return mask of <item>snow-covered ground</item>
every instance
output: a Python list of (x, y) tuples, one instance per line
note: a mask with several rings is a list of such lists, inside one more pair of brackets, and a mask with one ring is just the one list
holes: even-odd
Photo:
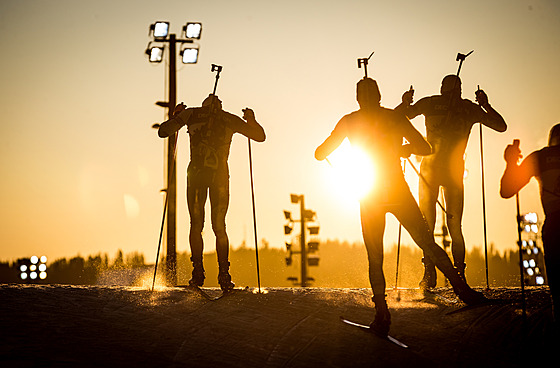
[[(153, 293), (147, 288), (103, 286), (87, 287), (60, 285), (0, 285), (0, 367), (377, 367), (535, 367), (558, 355), (559, 339), (553, 340), (550, 298), (548, 287), (526, 289), (527, 318), (523, 319), (521, 302), (481, 307), (449, 315), (464, 304), (448, 304), (442, 299), (431, 297), (426, 298), (417, 290), (388, 290), (388, 300), (392, 316), (391, 334), (410, 346), (405, 349), (358, 329), (341, 323), (338, 317), (343, 316), (366, 324), (372, 321), (374, 312), (369, 289), (279, 288), (261, 289), (267, 293), (254, 293), (254, 289), (245, 289), (216, 301), (210, 301), (187, 289), (157, 287)], [(488, 297), (521, 301), (519, 288), (483, 290)], [(442, 287), (438, 292), (449, 298), (454, 298), (454, 293)], [(219, 289), (206, 289), (210, 294), (219, 295)]]

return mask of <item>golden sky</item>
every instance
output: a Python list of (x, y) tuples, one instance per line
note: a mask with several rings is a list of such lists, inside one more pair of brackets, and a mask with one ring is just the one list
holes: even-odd
[[(364, 74), (355, 61), (375, 51), (367, 71), (380, 85), (383, 106), (395, 107), (402, 93), (414, 84), (416, 99), (438, 93), (442, 77), (457, 72), (456, 54), (475, 50), (462, 66), (463, 97), (473, 100), (477, 84), (488, 93), (491, 105), (502, 114), (509, 126), (505, 134), (483, 129), (484, 144), (488, 238), (499, 250), (512, 249), (516, 243), (515, 201), (498, 198), (499, 179), (504, 168), (503, 148), (518, 137), (525, 155), (546, 144), (548, 129), (560, 120), (560, 105), (557, 101), (560, 52), (560, 3), (553, 0), (450, 1), (446, 0), (411, 1), (142, 1), (4, 0), (0, 2), (0, 74), (0, 176), (0, 261), (44, 253), (51, 259), (76, 255), (141, 251), (149, 261), (155, 259), (162, 209), (164, 143), (150, 126), (165, 119), (165, 111), (153, 103), (166, 100), (166, 64), (150, 65), (144, 52), (150, 39), (147, 28), (156, 20), (171, 21), (171, 32), (179, 35), (186, 21), (200, 21), (203, 25), (199, 63), (192, 65), (178, 64), (178, 100), (197, 107), (213, 88), (212, 62), (223, 66), (218, 91), (225, 110), (240, 115), (243, 107), (251, 107), (268, 135), (265, 144), (252, 143), (258, 234), (273, 246), (283, 246), (284, 209), (296, 212), (296, 206), (290, 203), (290, 193), (304, 194), (307, 207), (317, 212), (321, 238), (362, 241), (357, 204), (344, 203), (328, 183), (329, 164), (315, 161), (313, 153), (343, 115), (356, 109), (355, 84)], [(227, 224), (231, 245), (253, 244), (253, 224), (246, 138), (235, 135), (230, 155), (231, 199)], [(474, 126), (468, 147), (463, 226), (467, 248), (483, 245), (479, 126)], [(189, 140), (184, 129), (179, 136), (178, 167), (178, 251), (188, 250), (188, 216), (184, 199)], [(542, 212), (535, 181), (520, 194), (522, 212)], [(396, 242), (396, 220), (388, 215), (386, 245)], [(215, 248), (209, 220), (204, 232), (208, 251)], [(407, 179), (415, 192), (418, 180), (409, 169)], [(423, 133), (423, 117), (417, 117), (412, 123)]]

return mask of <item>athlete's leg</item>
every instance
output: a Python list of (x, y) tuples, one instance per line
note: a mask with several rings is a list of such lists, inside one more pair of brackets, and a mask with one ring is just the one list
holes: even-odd
[(373, 201), (363, 201), (360, 207), (362, 231), (368, 257), (369, 271), (369, 279), (373, 294), (372, 300), (375, 305), (376, 312), (374, 320), (371, 324), (372, 330), (377, 334), (384, 336), (388, 335), (391, 319), (387, 304), (385, 298), (385, 290), (386, 284), (383, 272), (383, 237), (385, 225), (385, 211), (379, 209)]
[(383, 239), (385, 224), (385, 212), (377, 211), (371, 204), (361, 204), (360, 208), (361, 218), (362, 233), (368, 256), (369, 274), (370, 283), (374, 296), (384, 296), (386, 284), (383, 272)]
[(401, 200), (400, 205), (395, 207), (392, 211), (411, 236), (416, 243), (435, 264), (438, 269), (448, 278), (458, 296), (467, 303), (477, 303), (484, 299), (483, 295), (471, 289), (459, 275), (457, 271), (453, 266), (445, 250), (438, 246), (435, 242), (433, 233), (429, 228), (416, 203), (407, 186), (406, 189), (401, 188), (400, 196)]
[(440, 265), (448, 271), (453, 267), (445, 251), (435, 243), (433, 232), (429, 227), (410, 191), (406, 188), (400, 187), (399, 204), (395, 206), (390, 210), (409, 233), (417, 245), (423, 250), (425, 255), (431, 259), (440, 269)]
[(207, 197), (207, 188), (204, 183), (200, 183), (194, 175), (188, 175), (187, 180), (187, 202), (190, 218), (190, 224), (189, 241), (191, 252), (191, 259), (193, 266), (192, 279), (188, 282), (202, 287), (204, 280), (203, 255), (203, 242), (202, 233), (204, 225), (205, 210), (204, 209)]
[(437, 177), (432, 168), (427, 164), (423, 164), (421, 167), (421, 176), (419, 179), (419, 206), (422, 213), (425, 218), (426, 222), (431, 230), (434, 231), (436, 220), (436, 208), (439, 191), (439, 182), (437, 181)]
[[(436, 205), (439, 192), (439, 182), (435, 180), (437, 177), (430, 166), (427, 162), (423, 162), (421, 169), (421, 176), (419, 179), (419, 206), (429, 228), (433, 232), (436, 220)], [(435, 287), (437, 282), (436, 275), (435, 266), (433, 262), (424, 251), (423, 262), (425, 268), (423, 278), (419, 285), (423, 288), (430, 288)]]
[(229, 203), (229, 176), (225, 173), (218, 173), (210, 189), (211, 216), (212, 224), (212, 228), (216, 238), (216, 249), (219, 267), (218, 281), (223, 290), (229, 290), (233, 289), (234, 285), (231, 281), (231, 277), (229, 273), (229, 241), (226, 230), (226, 223), (225, 221)]
[(210, 189), (211, 218), (212, 224), (212, 228), (216, 238), (216, 250), (219, 264), (228, 262), (229, 246), (229, 242), (226, 230), (226, 216), (229, 204), (229, 178), (222, 175), (217, 175)]
[(461, 273), (464, 274), (465, 266), (465, 243), (462, 231), (462, 219), (464, 202), (462, 182), (459, 186), (453, 183), (445, 186), (444, 191), (447, 215), (447, 223), (451, 240), (451, 250), (453, 257), (454, 264)]

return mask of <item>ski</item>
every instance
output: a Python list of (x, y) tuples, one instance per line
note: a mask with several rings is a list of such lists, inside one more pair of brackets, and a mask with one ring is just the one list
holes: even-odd
[(403, 348), (408, 348), (408, 345), (407, 345), (395, 338), (389, 335), (385, 336), (381, 336), (376, 334), (370, 327), (369, 325), (365, 325), (355, 322), (348, 320), (341, 316), (340, 319), (343, 323), (360, 328), (361, 329), (378, 337), (395, 344), (396, 345)]
[(446, 315), (451, 315), (471, 310), (481, 307), (487, 306), (502, 305), (507, 304), (512, 302), (511, 300), (503, 299), (488, 299), (485, 301), (480, 303), (468, 305), (462, 307), (452, 311), (446, 313)]
[(215, 300), (218, 300), (224, 297), (229, 296), (230, 296), (244, 290), (245, 289), (235, 288), (228, 291), (222, 291), (222, 295), (221, 293), (219, 296), (215, 297)]
[(205, 291), (199, 287), (195, 285), (184, 285), (186, 286), (181, 286), (189, 290), (193, 291), (197, 293), (201, 296), (210, 301), (213, 301), (217, 300), (223, 296), (223, 294), (219, 296), (215, 297), (210, 295)]
[(458, 303), (458, 299), (451, 299), (444, 296), (431, 289), (425, 289), (427, 290), (423, 290), (425, 300), (428, 297), (433, 297), (448, 304), (456, 304)]

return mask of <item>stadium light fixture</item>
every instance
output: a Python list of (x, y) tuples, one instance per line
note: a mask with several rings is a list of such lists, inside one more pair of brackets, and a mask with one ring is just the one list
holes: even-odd
[(300, 196), (295, 194), (290, 194), (291, 202), (291, 203), (296, 204), (299, 202), (300, 198)]
[(193, 64), (197, 63), (198, 59), (198, 55), (199, 51), (198, 47), (188, 47), (183, 49), (179, 52), (182, 58), (182, 62), (185, 64)]
[(538, 221), (538, 217), (536, 213), (528, 213), (524, 215), (523, 216), (523, 220), (525, 223), (532, 224), (536, 224)]
[(170, 23), (168, 22), (156, 21), (158, 22), (156, 22), (150, 26), (150, 32), (156, 40), (162, 40), (166, 38), (168, 36), (169, 32), (169, 27)]
[(311, 235), (317, 235), (319, 232), (319, 226), (311, 226), (309, 227), (308, 228), (308, 229)]
[(149, 57), (149, 62), (154, 63), (158, 63), (162, 62), (163, 59), (164, 47), (160, 46), (152, 46), (154, 47), (149, 47), (146, 51), (146, 53)]
[(184, 33), (186, 38), (189, 39), (201, 39), (202, 24), (198, 22), (188, 22), (183, 28)]
[(289, 235), (292, 231), (292, 229), (289, 225), (285, 225), (284, 228), (284, 233), (285, 235)]

